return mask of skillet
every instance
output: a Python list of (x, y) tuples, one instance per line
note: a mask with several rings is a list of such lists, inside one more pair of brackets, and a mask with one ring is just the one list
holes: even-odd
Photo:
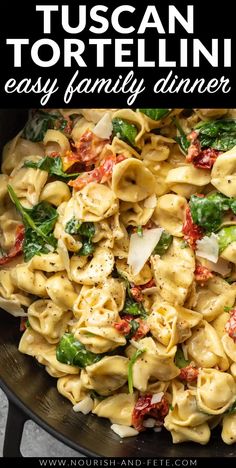
[[(19, 320), (0, 310), (0, 385), (9, 399), (9, 408), (3, 453), (5, 457), (21, 457), (20, 445), (24, 422), (29, 419), (33, 420), (59, 440), (76, 450), (90, 457), (96, 456), (105, 457), (172, 457), (176, 458), (201, 457), (236, 457), (236, 446), (227, 446), (221, 440), (219, 429), (213, 431), (209, 445), (203, 446), (193, 443), (186, 443), (173, 445), (170, 434), (165, 431), (158, 433), (151, 431), (144, 432), (137, 437), (121, 439), (110, 429), (111, 422), (91, 414), (87, 416), (73, 412), (72, 405), (57, 392), (56, 385), (56, 380), (51, 377), (30, 357), (19, 353), (17, 347), (20, 335), (19, 328)], [(27, 109), (0, 109), (0, 152), (5, 143), (21, 129), (27, 117)]]

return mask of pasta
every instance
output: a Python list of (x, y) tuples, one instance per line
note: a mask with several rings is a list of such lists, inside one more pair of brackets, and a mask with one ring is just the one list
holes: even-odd
[(21, 337), (18, 350), (36, 359), (57, 382), (58, 392), (70, 401), (75, 410), (109, 419), (120, 436), (133, 436), (144, 430), (169, 430), (174, 444), (189, 441), (207, 444), (215, 427), (220, 426), (222, 440), (229, 445), (236, 442), (236, 221), (236, 130), (235, 109), (39, 109), (31, 111), (24, 129), (4, 147), (0, 191), (0, 307), (20, 320)]

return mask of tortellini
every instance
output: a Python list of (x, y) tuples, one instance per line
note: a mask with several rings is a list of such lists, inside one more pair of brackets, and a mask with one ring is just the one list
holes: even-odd
[(180, 306), (172, 306), (166, 302), (157, 300), (152, 307), (152, 311), (147, 320), (152, 334), (163, 346), (167, 347), (167, 352), (175, 345), (184, 341), (191, 336), (191, 329), (197, 325), (202, 318), (201, 314)]
[(224, 312), (224, 307), (229, 307), (233, 306), (236, 298), (236, 289), (234, 285), (229, 285), (226, 281), (219, 277), (215, 276), (215, 277), (208, 280), (206, 287), (199, 287), (197, 294), (197, 301), (195, 307), (196, 311), (201, 312), (203, 315), (204, 319), (210, 322), (218, 316)]
[(13, 188), (16, 194), (20, 200), (23, 206), (31, 208), (31, 207), (39, 202), (41, 192), (43, 188), (47, 181), (48, 173), (45, 171), (38, 169), (23, 167), (16, 167), (10, 175), (9, 182)]
[(92, 412), (97, 415), (101, 417), (108, 418), (112, 423), (119, 424), (127, 426), (130, 426), (132, 422), (132, 415), (133, 411), (137, 398), (136, 394), (119, 393), (108, 397), (99, 402), (95, 407)]
[(74, 405), (80, 401), (85, 397), (87, 393), (85, 389), (83, 388), (80, 376), (78, 375), (67, 375), (59, 378), (57, 382), (57, 386), (58, 392), (71, 401), (72, 404)]
[(74, 286), (69, 280), (65, 271), (63, 272), (57, 273), (48, 278), (45, 285), (46, 290), (48, 295), (54, 303), (63, 309), (63, 310), (72, 309), (75, 301), (76, 301), (78, 295)]
[(222, 437), (223, 441), (227, 444), (230, 445), (236, 442), (236, 415), (235, 413), (233, 414), (228, 414), (224, 416), (223, 421)]
[(95, 252), (91, 260), (87, 259), (86, 263), (81, 266), (81, 262), (79, 257), (73, 256), (71, 259), (71, 277), (76, 283), (90, 285), (96, 284), (104, 281), (111, 273), (113, 268), (114, 262), (114, 256), (111, 250), (103, 247), (98, 247)]
[(170, 154), (170, 150), (169, 146), (174, 143), (174, 140), (169, 138), (164, 137), (160, 135), (156, 135), (151, 133), (152, 134), (147, 134), (146, 139), (144, 134), (144, 140), (145, 144), (141, 153), (141, 158), (145, 160), (159, 162), (157, 161), (162, 161), (167, 160)]
[[(89, 184), (75, 195), (71, 200), (73, 204), (73, 215), (69, 217), (75, 216), (82, 221), (89, 222), (97, 222), (102, 220), (102, 219), (110, 217), (118, 211), (118, 201), (114, 192), (108, 187), (104, 185), (93, 182)], [(64, 215), (67, 216), (67, 208)]]
[(67, 184), (61, 181), (56, 181), (48, 183), (47, 183), (42, 190), (40, 196), (40, 201), (45, 201), (50, 203), (58, 207), (59, 206), (64, 202), (68, 201), (69, 200), (71, 196), (69, 188)]
[(116, 390), (120, 388), (125, 384), (127, 380), (128, 364), (128, 358), (121, 356), (108, 356), (103, 358), (97, 363), (87, 366), (86, 371), (82, 369), (81, 376), (81, 380), (85, 388), (92, 389), (96, 390), (100, 395), (106, 396), (110, 394)]
[(29, 156), (35, 155), (43, 157), (44, 155), (44, 151), (42, 142), (38, 143), (25, 139), (21, 137), (22, 131), (16, 137), (6, 144), (3, 151), (3, 155), (2, 172), (9, 175), (17, 165), (21, 163), (23, 159)]
[(154, 206), (150, 207), (148, 203), (146, 204), (145, 205), (145, 200), (143, 201), (138, 203), (126, 202), (121, 202), (120, 207), (120, 211), (121, 215), (120, 216), (123, 223), (127, 226), (131, 225), (132, 226), (138, 226), (147, 224), (153, 214), (156, 203), (155, 199), (154, 202)]
[(57, 130), (49, 129), (45, 134), (43, 142), (44, 142), (46, 154), (50, 155), (51, 153), (55, 152), (61, 155), (67, 153), (65, 152), (70, 150), (70, 145), (68, 139), (61, 131)]
[(47, 297), (47, 293), (46, 286), (47, 278), (42, 271), (35, 270), (33, 271), (30, 269), (28, 264), (24, 263), (25, 264), (20, 264), (15, 267), (11, 272), (11, 278), (14, 285), (18, 288), (28, 293), (33, 294), (40, 297)]
[(72, 312), (66, 312), (55, 304), (50, 300), (39, 300), (32, 303), (28, 310), (28, 317), (30, 325), (34, 330), (44, 336), (46, 340), (50, 343), (57, 343), (66, 330), (68, 321), (72, 318)]
[[(148, 337), (139, 340), (139, 347), (144, 350), (143, 354), (136, 360), (133, 366), (133, 384), (135, 388), (144, 393), (147, 389), (150, 378), (155, 378), (156, 380), (167, 381), (171, 380), (179, 374), (179, 370), (174, 363), (174, 358), (177, 347), (173, 347), (167, 352), (165, 348), (157, 345), (152, 338)], [(132, 345), (125, 351), (129, 357), (133, 355), (134, 349)]]

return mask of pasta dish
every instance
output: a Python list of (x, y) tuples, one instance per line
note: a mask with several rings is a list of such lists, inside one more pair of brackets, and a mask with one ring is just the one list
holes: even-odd
[(207, 445), (213, 428), (219, 426), (223, 440), (227, 445), (236, 442), (236, 123), (236, 109), (35, 109), (30, 111), (25, 127), (4, 147), (0, 188), (0, 307), (20, 320), (21, 337), (18, 351), (35, 358), (57, 382), (57, 390), (72, 403), (74, 411), (93, 414), (110, 420), (112, 430), (121, 437), (137, 436), (140, 431), (170, 431), (174, 443), (189, 441)]

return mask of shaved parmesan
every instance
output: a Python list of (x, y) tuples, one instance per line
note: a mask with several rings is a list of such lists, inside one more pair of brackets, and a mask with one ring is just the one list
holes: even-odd
[(152, 195), (145, 199), (144, 203), (144, 207), (149, 209), (153, 209), (155, 208), (157, 203), (157, 199), (155, 194), (152, 194)]
[(85, 415), (92, 411), (93, 407), (93, 400), (89, 395), (82, 400), (80, 402), (73, 406), (73, 410), (76, 412), (81, 412)]
[(113, 127), (112, 126), (111, 114), (108, 112), (104, 114), (104, 115), (99, 121), (96, 125), (93, 130), (93, 133), (97, 136), (102, 139), (109, 139), (112, 134)]
[(196, 255), (200, 257), (204, 258), (214, 263), (217, 263), (219, 255), (219, 251), (218, 238), (213, 232), (210, 237), (206, 236), (205, 236), (200, 240), (198, 240), (196, 244), (197, 244)]
[(156, 229), (144, 230), (141, 238), (137, 233), (131, 234), (130, 241), (129, 250), (127, 263), (131, 266), (133, 275), (137, 275), (141, 271), (146, 262), (149, 258), (160, 239), (163, 229), (161, 228), (154, 228)]
[(27, 317), (27, 314), (21, 306), (19, 302), (15, 300), (6, 299), (1, 297), (0, 298), (0, 308), (1, 308), (15, 317)]
[(219, 258), (216, 264), (208, 260), (202, 259), (199, 256), (199, 260), (202, 265), (206, 267), (211, 271), (213, 271), (220, 274), (224, 277), (226, 277), (230, 274), (231, 270), (230, 262), (222, 258)]
[(133, 428), (129, 426), (120, 425), (116, 424), (112, 424), (111, 429), (118, 435), (122, 438), (135, 436), (139, 434), (139, 432)]
[(153, 394), (151, 401), (151, 404), (155, 404), (161, 402), (163, 395), (164, 397), (164, 392), (160, 392), (156, 394)]

